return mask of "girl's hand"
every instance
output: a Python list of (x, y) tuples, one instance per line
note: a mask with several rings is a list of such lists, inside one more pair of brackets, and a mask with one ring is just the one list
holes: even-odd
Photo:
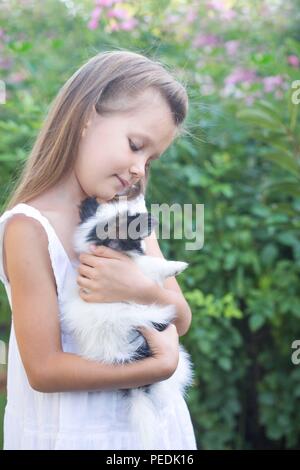
[(178, 365), (179, 357), (179, 336), (176, 327), (173, 323), (169, 323), (171, 324), (163, 331), (159, 331), (154, 328), (138, 327), (137, 330), (143, 335), (146, 340), (151, 351), (153, 357), (158, 360), (158, 366), (162, 366), (165, 370), (169, 371), (171, 375), (174, 373)]
[(132, 259), (126, 255), (110, 248), (103, 246), (98, 246), (92, 254), (83, 253), (79, 256), (80, 264), (78, 268), (78, 273), (77, 282), (80, 296), (85, 302), (104, 302), (135, 301), (137, 292), (153, 287), (153, 281), (146, 277)]

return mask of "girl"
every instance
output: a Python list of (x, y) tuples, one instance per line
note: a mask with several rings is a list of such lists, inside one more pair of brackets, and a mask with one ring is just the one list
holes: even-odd
[[(98, 247), (95, 252), (81, 254), (78, 261), (72, 246), (72, 236), (79, 219), (78, 205), (88, 196), (96, 197), (99, 203), (113, 200), (125, 194), (129, 200), (135, 199), (138, 209), (146, 211), (144, 197), (150, 161), (159, 157), (173, 141), (187, 113), (187, 97), (185, 89), (160, 64), (138, 54), (125, 51), (99, 53), (81, 67), (63, 86), (53, 104), (4, 213), (0, 219), (0, 277), (5, 286), (12, 311), (12, 324), (9, 344), (7, 398), (4, 421), (4, 449), (141, 449), (140, 437), (128, 425), (128, 415), (122, 400), (122, 389), (132, 388), (164, 380), (173, 374), (178, 364), (178, 336), (187, 333), (191, 319), (191, 312), (174, 277), (168, 279), (162, 288), (150, 281), (127, 256), (106, 247)], [(176, 322), (162, 333), (150, 328), (142, 330), (153, 356), (130, 364), (112, 366), (77, 356), (72, 336), (60, 326), (60, 310), (64, 300), (64, 284), (69, 276), (76, 276), (81, 298), (87, 302), (133, 301), (141, 303), (175, 304), (177, 312)], [(157, 431), (157, 449), (196, 449), (195, 439), (188, 409), (182, 397), (175, 401), (169, 400), (161, 411), (160, 427)], [(153, 231), (146, 243), (146, 254), (163, 257)]]

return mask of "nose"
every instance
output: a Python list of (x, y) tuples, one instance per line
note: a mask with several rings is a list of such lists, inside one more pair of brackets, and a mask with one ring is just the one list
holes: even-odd
[(142, 160), (138, 163), (136, 162), (131, 166), (130, 171), (130, 173), (135, 176), (135, 178), (139, 179), (144, 177), (145, 175), (145, 166)]

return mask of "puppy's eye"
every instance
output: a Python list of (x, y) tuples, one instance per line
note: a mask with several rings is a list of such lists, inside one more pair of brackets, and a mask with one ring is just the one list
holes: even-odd
[(129, 142), (129, 143), (131, 150), (135, 152), (140, 150), (139, 148), (135, 146), (135, 145), (130, 138), (129, 140), (128, 138)]

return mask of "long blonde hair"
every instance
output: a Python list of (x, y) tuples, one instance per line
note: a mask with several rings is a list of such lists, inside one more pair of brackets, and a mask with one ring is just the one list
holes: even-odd
[[(70, 173), (74, 165), (82, 132), (93, 106), (100, 115), (118, 112), (127, 110), (138, 94), (151, 87), (158, 91), (168, 104), (175, 124), (179, 131), (186, 116), (188, 107), (188, 97), (185, 87), (173, 77), (161, 62), (150, 59), (140, 54), (129, 51), (118, 51), (102, 52), (91, 58), (76, 71), (62, 87), (52, 103), (47, 116), (34, 144), (31, 152), (17, 181), (12, 188), (5, 210), (10, 209), (20, 202), (24, 203), (48, 190)], [(146, 169), (144, 179), (128, 191), (127, 198), (131, 199), (141, 193), (145, 194), (148, 178), (148, 170)]]

